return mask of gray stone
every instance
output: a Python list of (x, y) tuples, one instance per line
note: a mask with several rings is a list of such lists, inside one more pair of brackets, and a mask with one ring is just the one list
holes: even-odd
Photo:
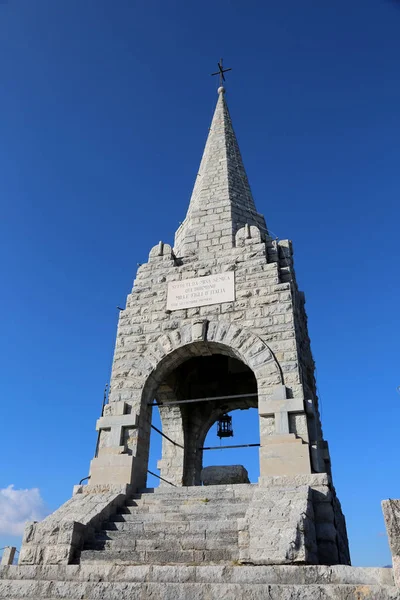
[(247, 470), (241, 465), (232, 465), (230, 466), (209, 466), (202, 469), (201, 474), (201, 480), (204, 486), (215, 485), (250, 483)]
[(399, 600), (398, 591), (388, 579), (378, 580), (368, 574), (368, 569), (352, 569), (352, 573), (342, 574), (319, 567), (288, 567), (284, 570), (280, 567), (230, 567), (160, 567), (140, 568), (129, 566), (106, 566), (92, 565), (84, 571), (67, 566), (67, 570), (37, 571), (24, 574), (21, 570), (17, 574), (8, 572), (9, 577), (5, 578), (6, 573), (0, 573), (0, 598), (15, 600), (30, 598), (37, 600), (77, 600), (83, 598), (90, 600), (142, 600), (146, 598), (157, 600), (253, 600), (340, 600)]
[(114, 488), (105, 486), (98, 487), (84, 488), (63, 505), (55, 512), (40, 523), (28, 523), (25, 528), (23, 540), (19, 558), (19, 564), (68, 564), (79, 556), (82, 547), (86, 539), (90, 537), (94, 528), (100, 527), (116, 509), (124, 503), (128, 486)]
[(12, 565), (14, 560), (16, 549), (16, 547), (10, 546), (6, 546), (3, 550), (3, 552), (1, 560), (1, 565)]
[(382, 502), (382, 507), (388, 538), (390, 548), (392, 555), (393, 568), (395, 580), (400, 589), (400, 499), (390, 499)]

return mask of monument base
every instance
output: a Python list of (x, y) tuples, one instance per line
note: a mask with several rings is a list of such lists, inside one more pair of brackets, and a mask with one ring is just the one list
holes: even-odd
[(26, 599), (45, 600), (77, 600), (83, 598), (90, 600), (108, 599), (135, 600), (150, 598), (154, 600), (219, 600), (224, 599), (247, 600), (312, 600), (320, 599), (341, 600), (398, 600), (399, 595), (394, 583), (391, 569), (341, 566), (269, 566), (257, 567), (235, 566), (158, 566), (154, 565), (124, 566), (98, 564), (94, 565), (45, 566), (21, 567), (16, 566), (0, 567), (0, 598), (18, 600)]
[(26, 529), (20, 555), (19, 565), (50, 564), (70, 564), (76, 562), (180, 564), (191, 563), (206, 564), (239, 562), (257, 565), (280, 564), (350, 564), (346, 529), (340, 506), (329, 478), (326, 474), (262, 477), (259, 484), (214, 485), (185, 487), (163, 487), (145, 490), (135, 495), (128, 486), (77, 486), (75, 495), (59, 509), (40, 523), (29, 524)]

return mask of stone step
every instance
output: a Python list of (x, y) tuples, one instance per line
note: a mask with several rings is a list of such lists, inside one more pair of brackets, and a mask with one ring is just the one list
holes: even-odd
[(171, 504), (167, 505), (161, 504), (154, 504), (134, 506), (124, 506), (119, 509), (117, 514), (129, 514), (150, 513), (152, 514), (161, 513), (165, 514), (170, 512), (175, 513), (183, 512), (186, 514), (192, 512), (197, 513), (204, 510), (205, 511), (217, 513), (223, 511), (229, 512), (246, 511), (249, 505), (248, 503), (226, 503), (216, 504), (212, 502), (202, 501), (196, 501), (183, 504)]
[[(160, 502), (130, 504), (126, 503), (122, 509), (131, 512), (137, 512), (141, 511), (146, 512), (161, 512), (187, 510), (191, 508), (195, 510), (212, 507), (214, 511), (222, 508), (233, 509), (242, 507), (245, 510), (250, 503), (241, 501), (232, 501), (216, 502), (207, 498), (203, 499), (193, 499), (182, 502), (170, 502), (166, 503)], [(271, 502), (271, 506), (275, 505)]]
[(151, 549), (152, 545), (167, 545), (167, 549), (172, 547), (184, 549), (189, 548), (200, 549), (204, 549), (211, 543), (213, 548), (217, 547), (225, 547), (230, 544), (238, 544), (238, 531), (221, 531), (217, 533), (204, 531), (196, 532), (186, 532), (180, 531), (173, 534), (160, 531), (143, 531), (138, 535), (127, 535), (125, 531), (108, 531), (98, 533), (93, 541), (88, 541), (84, 548), (121, 547), (138, 548), (141, 544)]
[[(138, 492), (130, 495), (131, 499), (139, 499), (144, 498), (148, 499), (155, 498), (181, 498), (202, 497), (207, 496), (210, 498), (228, 498), (239, 497), (248, 498), (252, 496), (259, 486), (256, 484), (238, 484), (229, 486), (201, 486), (179, 487), (163, 487), (155, 488), (154, 491), (150, 490), (142, 492)], [(283, 485), (274, 485), (268, 488), (268, 493), (278, 497), (283, 493), (294, 494), (298, 493), (299, 485), (281, 484)]]
[(195, 564), (231, 563), (238, 560), (238, 552), (237, 547), (225, 548), (219, 547), (199, 550), (193, 549), (184, 550), (178, 549), (171, 549), (171, 543), (167, 549), (149, 549), (135, 550), (122, 547), (114, 548), (111, 543), (109, 547), (105, 541), (106, 546), (100, 550), (86, 549), (81, 552), (80, 563), (83, 564), (114, 563), (119, 565), (124, 564), (130, 565), (141, 564), (145, 565), (148, 564), (154, 565)]
[(166, 565), (160, 566), (144, 565), (132, 566), (102, 565), (60, 565), (0, 566), (0, 581), (23, 580), (45, 581), (114, 582), (158, 582), (179, 583), (184, 581), (202, 583), (221, 583), (293, 584), (306, 586), (321, 583), (331, 585), (335, 584), (348, 585), (376, 585), (394, 587), (393, 568), (356, 567), (341, 565), (330, 566), (320, 565), (276, 565), (254, 566), (247, 565), (233, 566), (194, 566), (184, 565), (170, 566)]
[(192, 496), (205, 494), (212, 495), (230, 494), (234, 493), (251, 494), (257, 488), (257, 484), (233, 484), (229, 485), (197, 486), (183, 486), (177, 487), (167, 486), (160, 486), (156, 488), (146, 488), (138, 491), (134, 496), (154, 495), (157, 496), (175, 496), (182, 495)]
[[(229, 518), (233, 515), (235, 519), (239, 515), (244, 516), (248, 508), (248, 504), (239, 503), (215, 505), (212, 502), (208, 503), (189, 503), (184, 505), (176, 506), (171, 505), (165, 506), (160, 506), (156, 505), (147, 507), (144, 511), (143, 507), (125, 506), (110, 518), (119, 520), (119, 516), (133, 515), (137, 515), (139, 519), (143, 517), (143, 520), (162, 518), (170, 520), (175, 520), (179, 514), (185, 519), (192, 516), (197, 519), (203, 514), (207, 516), (207, 519)], [(291, 510), (290, 502), (282, 502), (276, 504), (264, 505), (265, 510), (263, 515), (269, 520), (284, 520), (289, 518)]]
[(193, 505), (205, 503), (209, 503), (216, 506), (243, 503), (249, 504), (249, 499), (242, 496), (230, 497), (220, 497), (216, 498), (205, 496), (178, 497), (174, 498), (169, 496), (163, 497), (152, 497), (131, 498), (126, 501), (126, 506), (139, 508), (149, 506), (183, 506), (193, 504)]
[[(125, 521), (130, 522), (136, 521), (140, 523), (145, 523), (148, 521), (153, 521), (156, 523), (160, 521), (212, 521), (225, 521), (229, 520), (236, 521), (237, 517), (230, 518), (230, 513), (216, 512), (210, 513), (182, 513), (184, 512), (153, 513), (137, 511), (138, 512), (133, 511), (131, 512), (127, 511), (123, 513), (120, 512), (109, 517), (109, 521), (121, 522)], [(238, 514), (243, 515), (242, 510)]]
[(220, 520), (237, 520), (245, 515), (246, 508), (242, 506), (237, 506), (232, 508), (224, 509), (217, 511), (212, 507), (202, 507), (195, 509), (188, 508), (179, 510), (170, 510), (163, 512), (159, 511), (144, 513), (140, 511), (128, 510), (119, 513), (112, 516), (111, 520), (116, 522), (131, 521), (155, 521), (166, 520), (170, 521), (175, 519), (188, 521), (203, 520), (211, 521)]
[(104, 523), (102, 530), (107, 532), (114, 531), (123, 531), (137, 534), (143, 532), (164, 532), (169, 535), (180, 535), (187, 532), (194, 533), (209, 531), (214, 533), (225, 532), (237, 532), (237, 524), (236, 520), (213, 520), (210, 528), (210, 520), (188, 520), (176, 518), (176, 520), (165, 520), (165, 515), (159, 515), (159, 519), (149, 518), (143, 519), (143, 515), (137, 515), (137, 520), (125, 521), (113, 521)]
[(0, 597), (9, 600), (23, 600), (27, 599), (46, 600), (79, 600), (83, 598), (87, 600), (141, 600), (148, 598), (155, 600), (186, 600), (190, 599), (203, 600), (218, 600), (222, 598), (240, 600), (314, 600), (318, 599), (343, 600), (358, 600), (362, 599), (379, 600), (398, 600), (399, 595), (394, 587), (371, 585), (364, 586), (354, 585), (328, 584), (301, 585), (293, 584), (229, 583), (218, 583), (206, 582), (202, 583), (190, 582), (179, 583), (141, 582), (105, 582), (101, 581), (93, 582), (36, 581), (32, 580), (18, 581), (0, 581)]

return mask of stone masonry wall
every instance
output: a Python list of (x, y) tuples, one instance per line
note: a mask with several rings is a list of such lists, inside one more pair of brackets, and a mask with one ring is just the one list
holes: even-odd
[[(148, 375), (144, 361), (151, 362), (155, 374), (158, 361), (157, 357), (151, 356), (152, 349), (165, 334), (173, 336), (176, 331), (200, 319), (238, 325), (245, 331), (259, 336), (271, 351), (280, 369), (256, 381), (266, 395), (273, 394), (274, 386), (284, 383), (289, 398), (305, 399), (301, 365), (304, 359), (299, 356), (299, 348), (310, 347), (304, 319), (294, 303), (299, 293), (287, 267), (287, 256), (282, 267), (279, 246), (288, 247), (286, 242), (279, 243), (263, 235), (256, 226), (245, 226), (236, 233), (235, 245), (221, 249), (217, 243), (215, 253), (201, 241), (197, 243), (197, 252), (186, 257), (176, 258), (170, 246), (161, 242), (151, 250), (148, 262), (139, 267), (132, 292), (127, 299), (126, 308), (120, 315), (111, 381), (110, 402), (125, 402), (132, 413), (136, 413), (140, 419), (149, 420), (142, 406), (144, 377)], [(235, 271), (236, 301), (213, 305), (173, 311), (166, 311), (167, 282), (227, 272)], [(320, 429), (316, 399), (314, 395), (307, 414), (304, 409), (289, 415), (290, 433), (294, 434), (306, 444), (310, 442), (309, 431), (318, 436)], [(261, 436), (273, 435), (275, 431), (273, 414), (260, 420)], [(138, 439), (133, 434), (126, 442), (126, 450), (134, 456), (138, 454)], [(323, 470), (323, 461), (316, 460), (312, 462), (315, 469)], [(101, 445), (107, 437), (106, 430), (101, 432)], [(311, 439), (315, 446), (322, 445), (320, 440)]]

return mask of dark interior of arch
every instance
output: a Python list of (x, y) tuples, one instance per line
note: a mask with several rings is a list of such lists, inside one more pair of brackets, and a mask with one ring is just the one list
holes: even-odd
[[(203, 454), (202, 449), (207, 432), (215, 421), (223, 414), (232, 410), (252, 408), (258, 405), (257, 396), (250, 396), (257, 393), (257, 383), (253, 371), (241, 361), (233, 357), (221, 354), (211, 354), (207, 356), (196, 356), (185, 361), (167, 375), (157, 391), (156, 398), (158, 402), (207, 398), (222, 396), (245, 395), (241, 398), (222, 400), (210, 400), (179, 405), (179, 412), (184, 434), (184, 443), (185, 449), (183, 471), (183, 485), (199, 485)], [(160, 410), (162, 418), (162, 412), (169, 409), (165, 406)]]

